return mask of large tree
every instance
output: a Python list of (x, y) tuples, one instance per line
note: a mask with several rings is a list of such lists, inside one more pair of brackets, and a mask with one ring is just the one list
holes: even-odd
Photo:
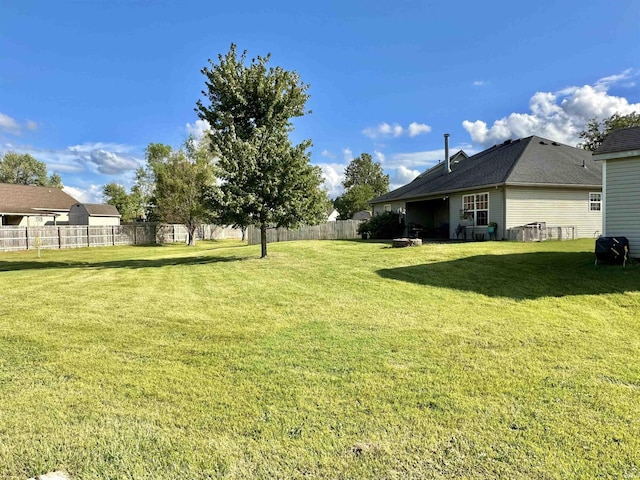
[(374, 162), (371, 156), (367, 153), (363, 153), (358, 157), (354, 158), (345, 169), (345, 179), (342, 184), (345, 189), (344, 194), (336, 198), (334, 204), (340, 215), (340, 218), (347, 219), (351, 218), (356, 212), (368, 209), (370, 200), (389, 191), (389, 176), (383, 173), (380, 163)]
[(261, 230), (261, 258), (267, 255), (266, 229), (273, 226), (295, 227), (301, 224), (318, 223), (324, 216), (326, 193), (321, 189), (322, 179), (320, 169), (311, 165), (307, 149), (312, 143), (308, 140), (293, 146), (288, 136), (293, 129), (292, 118), (304, 116), (308, 86), (302, 82), (296, 72), (268, 66), (270, 55), (258, 57), (246, 65), (246, 51), (239, 56), (233, 43), (227, 55), (218, 55), (218, 63), (209, 60), (210, 67), (206, 67), (201, 71), (206, 77), (206, 90), (202, 92), (208, 100), (208, 106), (198, 100), (196, 110), (200, 118), (209, 122), (211, 129), (209, 136), (211, 150), (217, 158), (217, 175), (220, 181), (221, 203), (224, 207), (225, 217), (240, 226), (256, 225)]
[(216, 189), (211, 156), (209, 151), (190, 138), (186, 143), (184, 149), (171, 152), (167, 158), (154, 164), (152, 169), (155, 180), (154, 198), (158, 216), (163, 221), (170, 223), (177, 223), (185, 225), (189, 234), (189, 245), (194, 246), (196, 242), (195, 231), (198, 225), (206, 221), (212, 216), (207, 200), (211, 198), (211, 191)]
[(45, 163), (39, 161), (27, 153), (23, 154), (19, 154), (14, 152), (6, 152), (0, 160), (0, 183), (7, 183), (27, 185), (46, 186), (63, 189), (61, 177), (57, 174), (48, 175)]
[(596, 118), (591, 119), (585, 130), (581, 131), (579, 135), (585, 141), (578, 146), (590, 151), (594, 151), (599, 147), (610, 132), (622, 128), (640, 126), (640, 113), (633, 112), (626, 115), (622, 115), (615, 113), (607, 119), (600, 121)]

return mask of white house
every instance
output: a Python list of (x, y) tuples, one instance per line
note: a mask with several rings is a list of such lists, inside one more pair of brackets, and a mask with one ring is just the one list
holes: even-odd
[(625, 236), (629, 241), (629, 257), (640, 258), (640, 127), (632, 127), (623, 129), (615, 130), (608, 135), (602, 144), (593, 154), (594, 161), (602, 162), (603, 168), (603, 236)]
[(59, 188), (49, 187), (0, 183), (0, 225), (21, 226), (38, 226), (67, 224), (70, 207), (78, 201)]

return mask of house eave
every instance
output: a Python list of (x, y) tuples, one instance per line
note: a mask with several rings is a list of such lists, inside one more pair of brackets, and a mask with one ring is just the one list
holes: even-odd
[(587, 189), (602, 188), (602, 184), (575, 184), (557, 183), (559, 184), (551, 183), (540, 183), (518, 182), (508, 182), (503, 185), (507, 186), (522, 187), (545, 188), (564, 188), (583, 189)]
[(369, 203), (372, 205), (388, 203), (399, 201), (405, 201), (403, 202), (426, 200), (461, 192), (475, 190), (491, 188), (496, 188), (505, 185), (504, 183), (496, 183), (494, 184), (490, 184), (473, 186), (461, 188), (431, 192), (427, 194), (396, 198), (373, 203)]
[(631, 150), (615, 152), (600, 154), (593, 154), (592, 158), (595, 161), (603, 161), (613, 159), (621, 159), (640, 156), (640, 150)]

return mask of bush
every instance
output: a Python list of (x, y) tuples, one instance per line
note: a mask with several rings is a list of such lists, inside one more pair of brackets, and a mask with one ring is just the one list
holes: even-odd
[(358, 233), (360, 234), (369, 233), (370, 238), (377, 239), (392, 239), (403, 235), (404, 231), (404, 221), (398, 213), (390, 212), (385, 212), (374, 216), (368, 220), (361, 223), (358, 227)]

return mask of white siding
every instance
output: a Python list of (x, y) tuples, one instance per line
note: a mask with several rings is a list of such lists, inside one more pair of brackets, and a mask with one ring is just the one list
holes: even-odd
[[(450, 238), (456, 239), (455, 230), (459, 224), (465, 225), (465, 221), (460, 216), (460, 212), (463, 208), (462, 198), (464, 195), (480, 193), (489, 193), (489, 203), (488, 222), (496, 222), (498, 225), (495, 238), (499, 239), (504, 238), (505, 221), (504, 220), (504, 192), (502, 187), (496, 188), (495, 187), (488, 189), (482, 189), (459, 193), (449, 195), (450, 233)], [(486, 232), (486, 227), (475, 227), (474, 230), (477, 234)]]
[(534, 222), (546, 222), (547, 226), (576, 226), (576, 237), (581, 238), (596, 238), (602, 231), (602, 211), (589, 211), (589, 192), (601, 192), (601, 189), (576, 189), (521, 187), (506, 187), (506, 227), (511, 228)]
[(88, 216), (88, 224), (91, 226), (116, 226), (120, 225), (120, 217), (108, 217), (92, 216)]
[(606, 190), (605, 205), (605, 220), (604, 231), (607, 236), (626, 236), (630, 243), (630, 256), (640, 258), (640, 157), (631, 157), (626, 159), (606, 160), (606, 165), (604, 181)]

